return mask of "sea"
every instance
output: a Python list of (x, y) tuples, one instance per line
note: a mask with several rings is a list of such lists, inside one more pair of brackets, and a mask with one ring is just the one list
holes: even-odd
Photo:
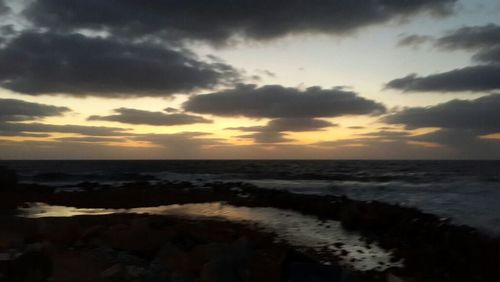
[(496, 236), (500, 236), (500, 161), (420, 161), (316, 160), (148, 160), (90, 160), (80, 161), (55, 160), (51, 161), (0, 161), (0, 166), (6, 166), (16, 171), (21, 182), (51, 185), (72, 191), (78, 191), (78, 184), (84, 182), (95, 182), (118, 186), (127, 182), (145, 181), (153, 183), (162, 181), (181, 182), (190, 182), (196, 187), (203, 187), (205, 183), (216, 182), (248, 183), (263, 189), (278, 189), (300, 194), (333, 195), (344, 195), (350, 198), (367, 201), (379, 201), (417, 208), (425, 212), (435, 214), (444, 218), (450, 218), (452, 222), (474, 227), (486, 233)]

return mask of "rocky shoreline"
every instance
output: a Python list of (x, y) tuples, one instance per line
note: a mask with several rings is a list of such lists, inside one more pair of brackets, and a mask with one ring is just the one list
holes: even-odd
[[(274, 241), (272, 235), (240, 224), (209, 220), (197, 221), (161, 216), (122, 214), (99, 216), (79, 216), (67, 218), (20, 219), (3, 220), (2, 248), (20, 251), (12, 261), (3, 261), (0, 268), (5, 281), (207, 281), (305, 281), (292, 278), (321, 273), (319, 281), (350, 276), (348, 281), (378, 281), (371, 278), (364, 280), (362, 274), (349, 273), (337, 266), (319, 264), (316, 257), (298, 252), (286, 245)], [(4, 231), (7, 226), (10, 233), (9, 239)], [(51, 280), (43, 280), (50, 276)]]
[[(339, 220), (344, 228), (358, 232), (363, 235), (367, 243), (376, 242), (385, 249), (392, 250), (396, 259), (405, 261), (402, 269), (392, 269), (382, 272), (358, 273), (346, 281), (499, 281), (500, 271), (495, 263), (500, 260), (500, 240), (483, 234), (470, 227), (453, 225), (447, 220), (409, 208), (382, 203), (353, 201), (344, 197), (299, 195), (273, 190), (263, 190), (244, 183), (210, 183), (202, 187), (196, 187), (187, 182), (165, 182), (154, 184), (146, 182), (137, 182), (114, 187), (100, 185), (96, 183), (80, 183), (81, 192), (65, 192), (59, 188), (57, 193), (53, 187), (34, 185), (16, 185), (2, 191), (0, 205), (13, 221), (20, 221), (11, 216), (17, 208), (27, 202), (42, 202), (54, 205), (63, 205), (84, 208), (128, 208), (187, 203), (200, 203), (220, 201), (236, 206), (259, 207), (270, 207), (293, 210), (325, 220)], [(262, 236), (273, 236), (235, 223), (190, 220), (201, 229), (196, 234), (205, 233), (201, 245), (215, 243), (232, 244), (243, 240), (258, 245)], [(334, 270), (337, 266), (325, 267), (318, 263), (323, 255), (332, 261), (336, 259), (326, 250), (322, 253), (298, 253), (289, 246), (268, 244), (267, 250), (287, 249), (285, 259), (276, 261), (275, 267), (280, 275), (269, 275), (268, 279), (255, 280), (239, 277), (232, 280), (213, 280), (217, 281), (303, 281), (301, 280), (283, 280), (288, 266), (284, 261), (290, 261), (289, 257), (302, 257), (296, 262), (303, 266), (303, 272), (310, 271), (327, 275), (346, 271)], [(129, 226), (138, 219), (155, 222), (160, 216), (121, 215), (119, 216), (92, 216), (88, 221), (108, 220), (122, 217), (127, 218)], [(239, 234), (230, 240), (214, 231), (212, 226), (223, 225)], [(208, 281), (202, 274), (202, 268), (198, 268), (189, 280), (164, 280), (167, 281)], [(2, 220), (2, 232), (14, 229), (5, 225), (6, 220)], [(75, 224), (80, 216), (69, 219), (58, 219)], [(108, 272), (123, 272), (123, 267), (116, 266)], [(23, 219), (23, 221), (45, 222), (46, 219)], [(155, 250), (156, 254), (161, 248), (157, 246)], [(176, 221), (172, 217), (164, 220)], [(123, 230), (134, 230), (131, 226)], [(398, 280), (392, 274), (405, 280)], [(301, 278), (301, 273), (293, 275)], [(392, 277), (387, 280), (389, 271)], [(75, 244), (81, 241), (73, 240)], [(256, 261), (264, 262), (262, 258)], [(261, 267), (269, 263), (262, 263)], [(273, 241), (268, 238), (266, 242)]]

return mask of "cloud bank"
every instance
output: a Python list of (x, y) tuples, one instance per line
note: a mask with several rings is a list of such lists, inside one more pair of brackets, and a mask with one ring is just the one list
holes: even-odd
[(55, 116), (59, 116), (65, 113), (70, 111), (70, 109), (66, 107), (59, 107), (51, 105), (27, 102), (22, 100), (12, 99), (0, 99), (0, 122), (11, 121), (24, 121), (37, 119), (46, 117)]
[(353, 92), (336, 89), (323, 89), (319, 87), (312, 87), (302, 90), (295, 88), (289, 88), (278, 85), (267, 85), (259, 87), (255, 85), (240, 85), (235, 88), (207, 94), (193, 96), (183, 105), (185, 110), (192, 112), (203, 114), (210, 114), (220, 116), (229, 116), (236, 117), (240, 116), (254, 118), (302, 118), (325, 117), (334, 117), (346, 115), (356, 115), (379, 114), (384, 113), (386, 109), (382, 104), (376, 102), (359, 96)]
[(268, 40), (292, 34), (318, 33), (341, 34), (352, 32), (362, 27), (408, 17), (423, 12), (427, 12), (436, 15), (445, 15), (451, 12), (456, 0), (414, 0), (400, 1), (386, 0), (372, 1), (356, 0), (346, 1), (334, 0), (330, 1), (314, 0), (307, 1), (297, 0), (280, 1), (252, 0), (231, 1), (227, 0), (199, 1), (189, 0), (179, 1), (175, 0), (149, 1), (147, 4), (133, 0), (75, 0), (71, 1), (45, 0), (37, 0), (25, 11), (25, 15), (36, 25), (56, 30), (67, 31), (86, 29), (110, 32), (115, 35), (128, 38), (161, 37), (170, 40), (201, 40), (219, 44), (223, 44), (237, 37), (255, 40)]
[[(163, 112), (156, 112), (125, 108), (114, 109), (115, 115), (102, 116), (94, 115), (89, 117), (88, 120), (93, 121), (99, 120), (104, 121), (111, 121), (130, 124), (142, 124), (158, 126), (162, 126), (183, 125), (199, 123), (211, 123), (212, 121), (199, 116), (182, 113), (173, 113), (171, 114)], [(173, 111), (167, 108), (165, 111)]]
[(207, 89), (239, 79), (239, 72), (228, 65), (219, 62), (211, 63), (201, 61), (188, 51), (169, 48), (152, 43), (132, 43), (113, 38), (90, 37), (79, 34), (59, 34), (51, 32), (40, 33), (34, 32), (25, 32), (9, 42), (5, 47), (0, 49), (0, 86), (16, 92), (30, 95), (53, 94), (63, 94), (77, 96), (124, 97), (151, 96), (165, 96), (193, 91), (197, 89)]
[(321, 130), (330, 127), (338, 126), (337, 125), (324, 120), (309, 118), (278, 118), (270, 121), (264, 126), (236, 127), (226, 128), (229, 130), (236, 130), (246, 132), (254, 132), (250, 134), (240, 135), (235, 137), (242, 138), (249, 138), (253, 139), (255, 143), (279, 143), (295, 141), (286, 137), (286, 132), (301, 132)]
[(469, 50), (475, 53), (472, 58), (481, 64), (453, 70), (446, 72), (422, 76), (415, 74), (411, 74), (401, 78), (395, 79), (387, 83), (385, 87), (402, 90), (406, 92), (463, 92), (470, 91), (479, 93), (483, 91), (492, 91), (500, 89), (500, 82), (499, 78), (500, 68), (500, 26), (492, 24), (481, 26), (469, 26), (460, 28), (449, 32), (444, 36), (434, 39), (427, 36), (415, 35), (410, 35), (402, 39), (398, 44), (402, 46), (415, 46), (423, 43), (427, 41), (433, 41), (435, 47), (448, 51), (453, 50)]

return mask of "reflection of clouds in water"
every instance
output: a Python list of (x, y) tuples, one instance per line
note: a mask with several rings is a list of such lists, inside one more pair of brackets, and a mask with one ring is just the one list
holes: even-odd
[[(219, 219), (239, 222), (254, 223), (267, 230), (277, 234), (279, 238), (296, 247), (308, 247), (320, 250), (326, 247), (334, 254), (340, 255), (344, 249), (348, 254), (342, 257), (342, 262), (360, 270), (383, 270), (389, 267), (401, 265), (390, 261), (390, 253), (373, 244), (369, 246), (355, 233), (345, 231), (337, 220), (320, 221), (316, 218), (291, 211), (272, 208), (260, 208), (238, 207), (217, 202), (213, 203), (174, 205), (168, 205), (155, 207), (137, 208), (127, 210), (121, 209), (81, 209), (72, 207), (54, 206), (38, 203), (33, 204), (29, 207), (21, 209), (23, 216), (32, 218), (51, 217), (69, 217), (79, 215), (101, 215), (117, 213), (129, 213), (163, 215), (199, 218)], [(334, 243), (343, 243), (342, 249), (334, 247)]]

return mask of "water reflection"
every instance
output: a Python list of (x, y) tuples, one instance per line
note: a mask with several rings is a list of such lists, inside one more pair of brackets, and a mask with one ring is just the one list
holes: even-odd
[[(332, 253), (339, 254), (343, 253), (342, 262), (360, 270), (383, 270), (389, 267), (400, 266), (400, 263), (390, 263), (391, 254), (375, 244), (368, 245), (362, 241), (358, 234), (345, 231), (337, 220), (320, 221), (314, 217), (303, 215), (293, 211), (270, 208), (260, 208), (238, 207), (217, 202), (211, 203), (172, 205), (127, 209), (85, 209), (62, 206), (56, 206), (39, 203), (30, 204), (27, 208), (20, 208), (22, 216), (31, 218), (52, 217), (68, 217), (80, 215), (101, 215), (117, 213), (129, 213), (176, 216), (184, 217), (218, 219), (256, 224), (261, 227), (276, 234), (281, 239), (296, 247), (304, 247), (320, 249), (328, 248)], [(342, 248), (334, 247), (335, 243), (342, 243)]]

